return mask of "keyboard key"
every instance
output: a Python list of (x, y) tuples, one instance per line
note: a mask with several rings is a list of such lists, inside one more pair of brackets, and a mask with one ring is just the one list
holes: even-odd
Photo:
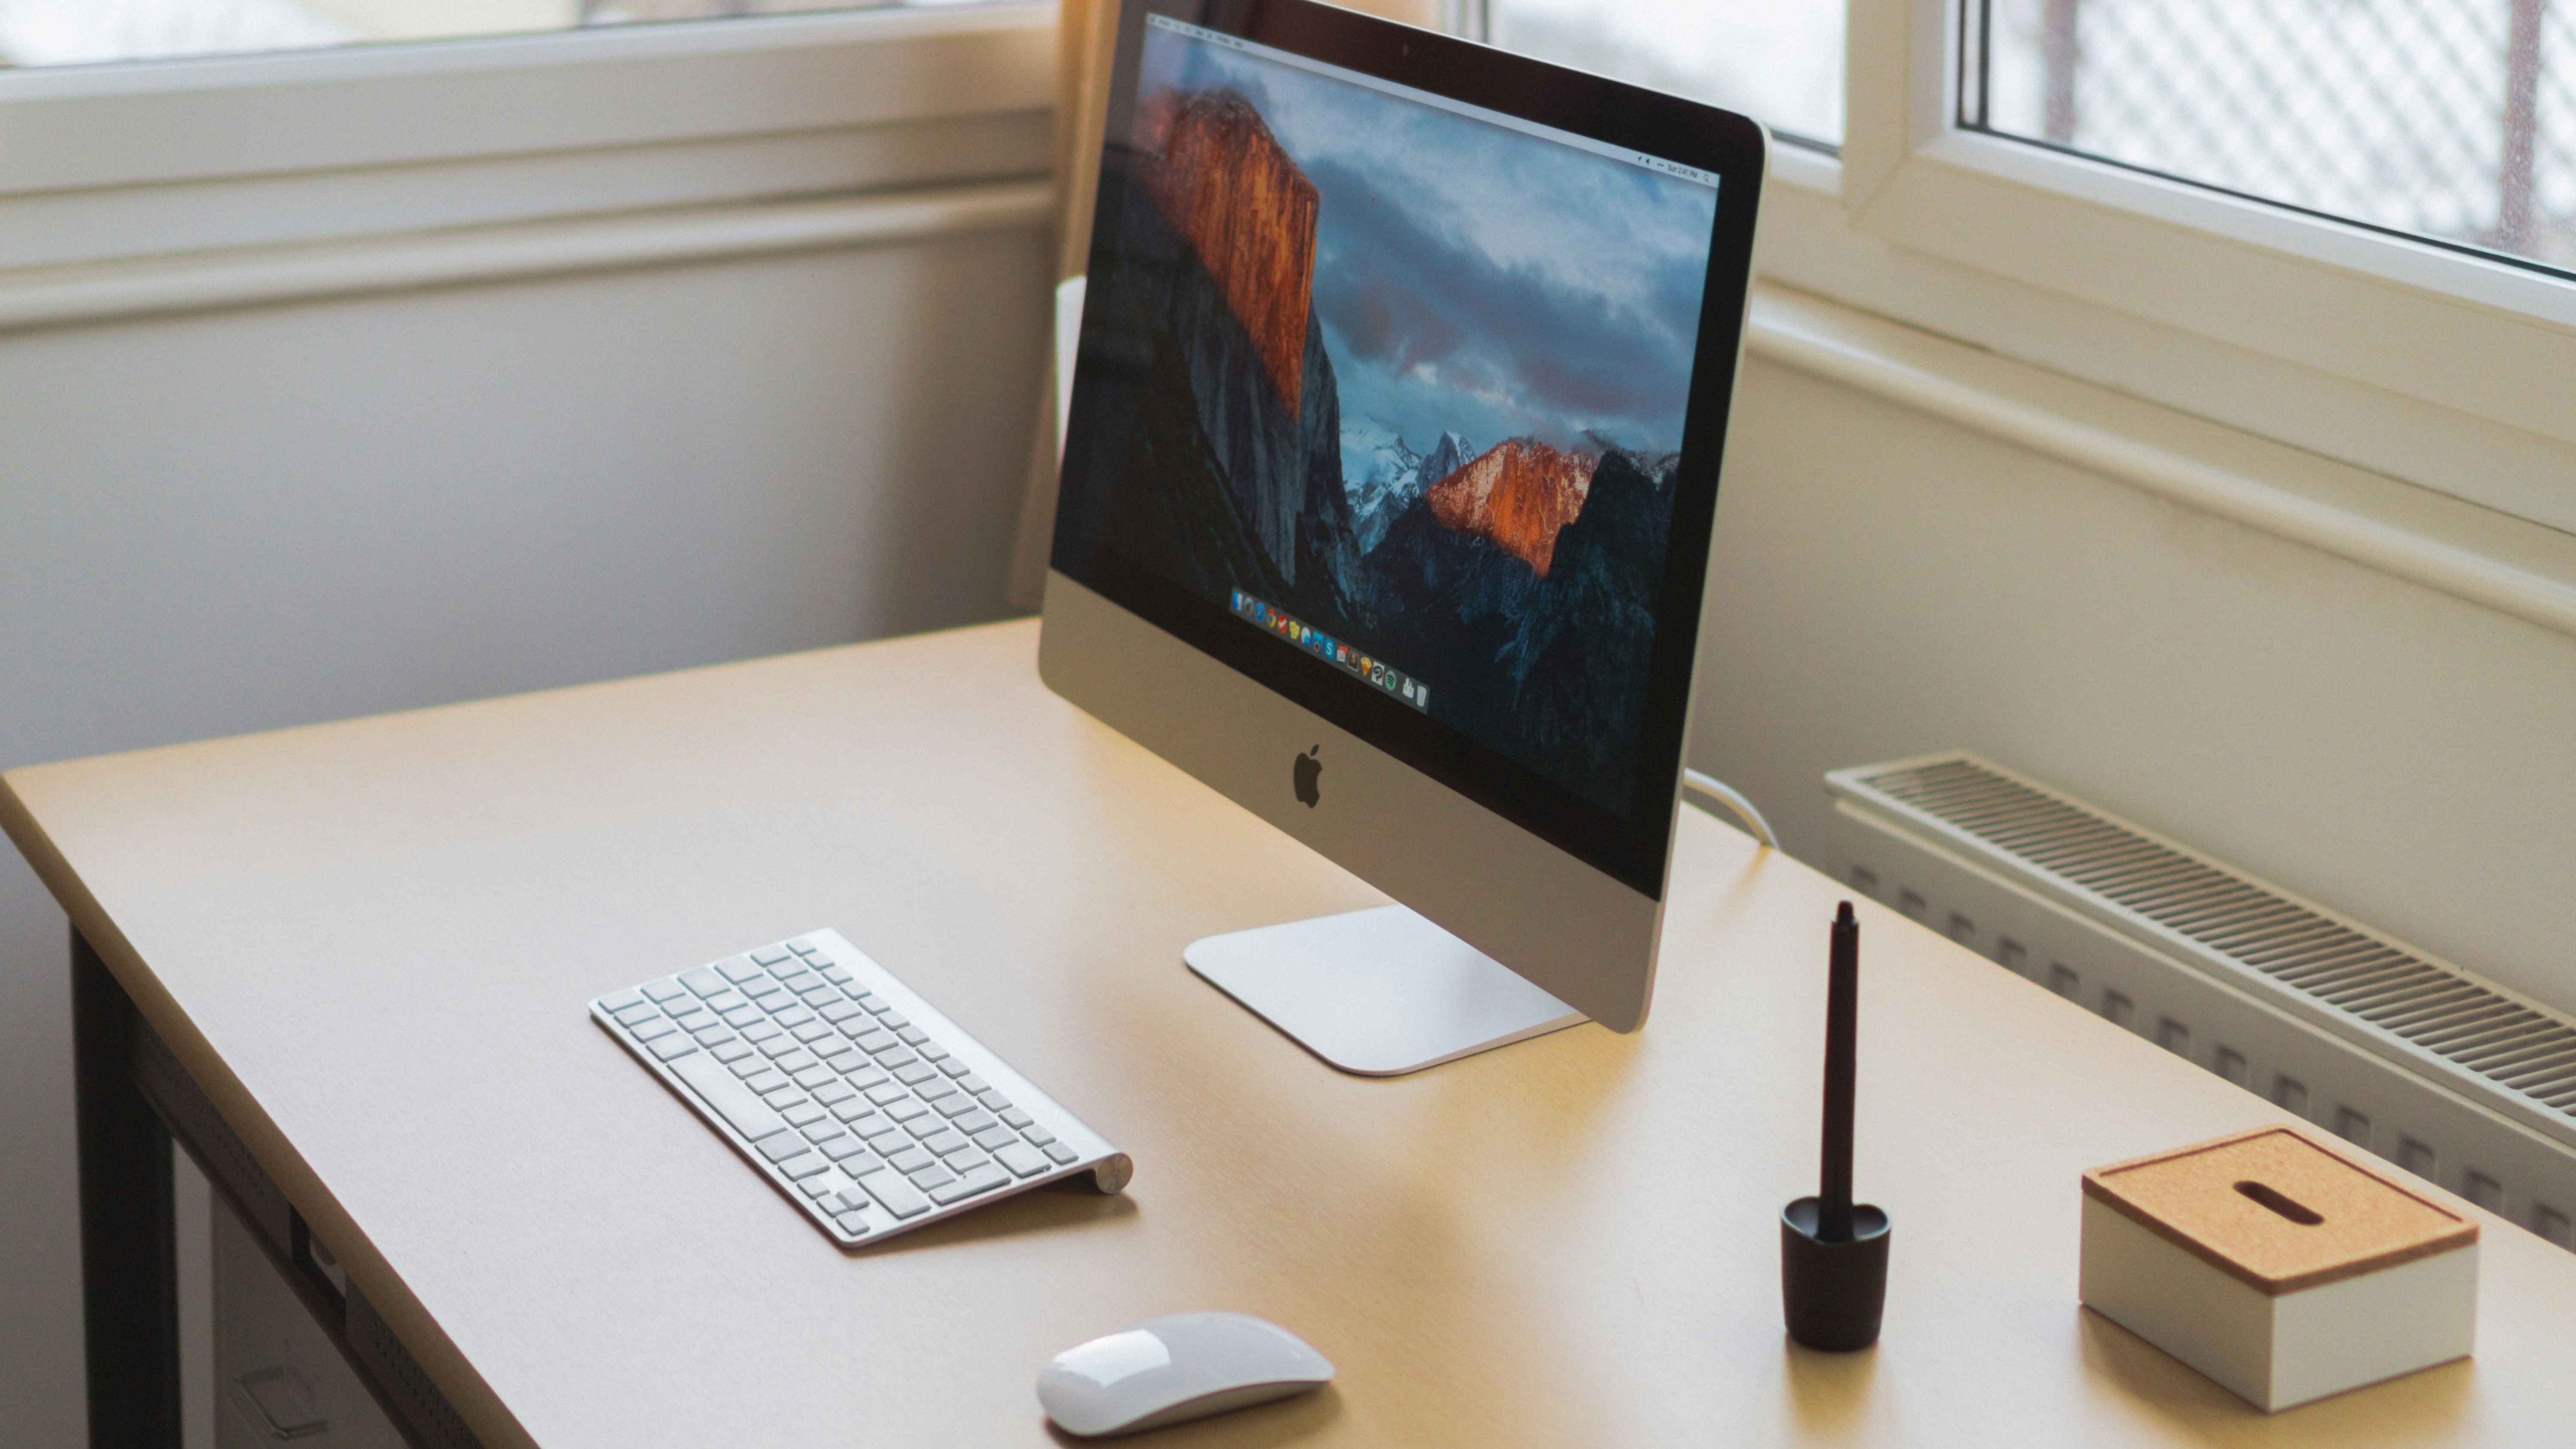
[(1000, 1167), (987, 1163), (974, 1167), (952, 1183), (929, 1190), (932, 1201), (943, 1206), (989, 1191), (1009, 1181), (1011, 1176)]
[(637, 999), (623, 1009), (612, 1010), (611, 1015), (619, 1023), (630, 1027), (659, 1015), (659, 1008), (647, 1001)]
[(899, 1045), (894, 1049), (875, 1056), (877, 1064), (886, 1070), (900, 1073), (916, 1066), (921, 1067), (925, 1077), (934, 1073), (927, 1063), (921, 1063), (919, 1059), (909, 1048)]
[(893, 1071), (896, 1079), (910, 1086), (918, 1086), (923, 1082), (939, 1076), (936, 1069), (916, 1061)]
[(1044, 1127), (1033, 1123), (1029, 1127), (1022, 1129), (1022, 1135), (1035, 1146), (1043, 1147), (1055, 1141), (1054, 1135)]
[(783, 1029), (793, 1029), (815, 1019), (812, 1013), (798, 1004), (776, 1012), (773, 1018), (776, 1024)]
[(839, 989), (826, 982), (817, 981), (810, 988), (794, 992), (810, 1007), (820, 1010), (829, 1005), (841, 1002), (845, 999)]
[(763, 1156), (774, 1162), (782, 1162), (811, 1152), (811, 1146), (799, 1135), (793, 1132), (780, 1132), (767, 1138), (760, 1143), (759, 1148)]
[[(774, 1060), (780, 1059), (803, 1051), (802, 1045), (783, 1033), (756, 1042), (757, 1050)], [(750, 1034), (745, 1033), (745, 1040), (755, 1040)]]
[(791, 999), (776, 981), (764, 975), (759, 978), (741, 983), (740, 988), (746, 996), (766, 1009), (773, 1009), (788, 1004)]
[(945, 1118), (961, 1119), (969, 1113), (984, 1115), (981, 1108), (971, 1099), (960, 1093), (943, 1097), (933, 1102), (933, 1108)]
[(666, 1017), (658, 1016), (630, 1029), (630, 1033), (639, 1043), (648, 1043), (678, 1030), (676, 1023)]
[(809, 1153), (805, 1156), (791, 1159), (779, 1164), (781, 1172), (792, 1180), (800, 1181), (815, 1174), (831, 1170), (832, 1164), (818, 1154)]
[(665, 978), (640, 987), (643, 994), (658, 1002), (666, 1003), (674, 999), (687, 997), (690, 993), (674, 978)]
[(919, 1170), (929, 1165), (935, 1160), (933, 1155), (919, 1145), (912, 1145), (887, 1155), (886, 1159), (896, 1170), (908, 1173)]
[(893, 1034), (882, 1030), (874, 1030), (854, 1038), (856, 1044), (859, 1048), (872, 1054), (879, 1052), (891, 1050), (900, 1045), (898, 1038)]
[(948, 1130), (946, 1122), (935, 1115), (925, 1114), (903, 1124), (903, 1129), (915, 1139), (925, 1139)]
[(1017, 1135), (1009, 1127), (997, 1125), (970, 1135), (977, 1145), (988, 1151), (997, 1153), (1003, 1147), (1021, 1142)]
[(837, 1025), (856, 1017), (862, 1017), (866, 1015), (863, 1008), (853, 1001), (843, 1000), (819, 1009), (818, 1014), (825, 1020)]
[(740, 1029), (745, 1040), (758, 1044), (777, 1039), (784, 1039), (785, 1033), (774, 1025), (762, 1021)]
[(712, 970), (702, 967), (682, 974), (678, 980), (692, 992), (702, 999), (720, 994), (729, 988), (729, 982)]
[(909, 1090), (898, 1083), (886, 1082), (865, 1090), (864, 1096), (872, 1103), (881, 1107), (909, 1098)]
[(910, 1046), (918, 1047), (928, 1039), (928, 1034), (917, 1026), (907, 1025), (897, 1030), (898, 1037)]
[(955, 1118), (952, 1125), (959, 1131), (972, 1136), (998, 1125), (996, 1119), (978, 1107)]
[(907, 1123), (917, 1118), (929, 1118), (930, 1112), (928, 1106), (915, 1099), (908, 1097), (885, 1105), (883, 1109), (890, 1120)]
[(866, 1218), (859, 1212), (844, 1212), (835, 1216), (834, 1221), (843, 1231), (854, 1237), (863, 1236), (871, 1230)]
[(806, 971), (799, 970), (792, 972), (780, 972), (777, 977), (780, 984), (792, 994), (800, 995), (818, 985), (824, 985), (819, 978)]
[(829, 980), (845, 988), (853, 988), (856, 984), (855, 979), (846, 968), (836, 965), (822, 967), (821, 973)]
[(855, 1123), (875, 1113), (875, 1108), (863, 1098), (854, 1096), (846, 1100), (830, 1105), (830, 1110), (835, 1117), (845, 1122)]
[(827, 1116), (825, 1109), (810, 1102), (780, 1113), (788, 1125), (801, 1128)]
[(970, 1074), (960, 1079), (960, 1087), (967, 1092), (980, 1094), (991, 1089), (989, 1083), (979, 1076)]
[(861, 1182), (883, 1207), (888, 1212), (900, 1220), (917, 1216), (928, 1210), (930, 1203), (896, 1172), (890, 1169), (881, 1169), (861, 1177)]
[(857, 1091), (844, 1082), (835, 1080), (811, 1089), (817, 1102), (826, 1107), (836, 1106), (857, 1096)]
[(819, 1200), (835, 1192), (839, 1184), (836, 1176), (827, 1173), (810, 1176), (797, 1185), (807, 1197)]
[(853, 1124), (854, 1130), (881, 1154), (900, 1150), (911, 1141), (897, 1124), (881, 1115)]
[(885, 999), (871, 994), (854, 998), (871, 1013), (880, 1017), (893, 1010), (891, 1003)]
[(748, 954), (751, 960), (763, 966), (774, 966), (781, 962), (788, 960), (791, 954), (790, 950), (782, 944), (756, 949)]
[(717, 963), (715, 969), (730, 981), (739, 984), (765, 976), (765, 972), (749, 956), (739, 955)]
[(835, 1059), (845, 1055), (862, 1055), (847, 1040), (834, 1036), (829, 1036), (808, 1044), (808, 1050), (819, 1058), (836, 1066), (844, 1065)]
[(924, 1053), (925, 1058), (934, 1061), (942, 1072), (952, 1078), (962, 1078), (971, 1074), (970, 1068), (963, 1060), (952, 1056), (931, 1057), (926, 1049)]
[(846, 1129), (836, 1121), (828, 1118), (800, 1129), (807, 1141), (820, 1145), (846, 1136)]
[(774, 1064), (778, 1070), (792, 1074), (801, 1071), (818, 1064), (818, 1059), (800, 1046), (774, 1058)]
[(1069, 1164), (1077, 1160), (1078, 1154), (1061, 1142), (1050, 1142), (1044, 1145), (1043, 1150), (1050, 1159), (1060, 1165)]
[(715, 995), (705, 999), (706, 1009), (720, 1013), (731, 1011), (748, 1005), (747, 999), (739, 992), (729, 987)]
[(704, 1027), (693, 1031), (689, 1034), (702, 1046), (710, 1048), (729, 1044), (737, 1040), (736, 1034), (720, 1022), (712, 1022)]
[(933, 1202), (941, 1201), (935, 1190), (957, 1182), (957, 1177), (942, 1165), (933, 1164), (905, 1174), (907, 1178), (915, 1187), (931, 1193)]
[(1049, 1165), (1041, 1152), (1023, 1143), (1010, 1142), (995, 1150), (993, 1156), (1016, 1177), (1030, 1177), (1048, 1170)]
[(757, 1142), (785, 1131), (786, 1122), (711, 1059), (699, 1054), (681, 1058), (670, 1064), (671, 1071), (703, 1101), (727, 1121), (745, 1140)]
[(909, 1020), (891, 1009), (879, 1015), (880, 1024), (889, 1030), (897, 1030), (909, 1024)]
[(833, 1028), (827, 1023), (817, 1020), (803, 1023), (792, 1028), (791, 1033), (798, 1041), (810, 1044), (827, 1037), (839, 1040), (833, 1033)]
[(1023, 1110), (1014, 1107), (1002, 1110), (997, 1114), (1003, 1122), (1016, 1129), (1024, 1129), (1034, 1125), (1034, 1119)]
[(952, 1129), (944, 1129), (921, 1142), (922, 1147), (943, 1157), (965, 1150), (973, 1150), (973, 1144)]
[(755, 1006), (746, 1003), (742, 1006), (722, 1013), (722, 1019), (729, 1025), (739, 1030), (750, 1027), (765, 1020), (765, 1014)]
[(820, 1143), (820, 1149), (827, 1158), (837, 1163), (847, 1163), (853, 1156), (870, 1151), (864, 1139), (844, 1131), (836, 1139), (826, 1139)]
[(713, 1014), (702, 1011), (686, 1011), (672, 1014), (670, 1020), (682, 1030), (693, 1032), (708, 1026), (721, 1024)]
[(834, 1064), (847, 1075), (849, 1084), (863, 1092), (878, 1086), (890, 1084), (890, 1079), (876, 1068), (863, 1054), (854, 1053), (849, 1056), (837, 1059)]
[[(958, 1091), (954, 1083), (935, 1076), (926, 1079), (915, 1089), (921, 1098), (938, 1106), (950, 1116), (974, 1108), (975, 1102)], [(954, 1103), (953, 1109), (943, 1104)]]
[(828, 1084), (837, 1084), (841, 1078), (828, 1066), (818, 1064), (793, 1074), (792, 1080), (809, 1091), (816, 1090)]
[(751, 1047), (737, 1039), (712, 1049), (712, 1055), (720, 1062), (730, 1065), (757, 1058)]
[[(1012, 1105), (1007, 1097), (997, 1090), (987, 1088), (975, 1092), (977, 1100), (987, 1109), (999, 1114), (1009, 1109)], [(971, 1092), (976, 1089), (968, 1088)]]
[(745, 1085), (755, 1093), (764, 1095), (789, 1085), (789, 1078), (773, 1069), (758, 1074), (746, 1080)]
[(658, 1060), (669, 1062), (677, 1058), (697, 1053), (698, 1049), (695, 1043), (684, 1035), (673, 1034), (650, 1044), (649, 1049)]
[(600, 998), (599, 1007), (613, 1016), (617, 1016), (633, 1008), (644, 1004), (645, 1000), (638, 991), (627, 991)]

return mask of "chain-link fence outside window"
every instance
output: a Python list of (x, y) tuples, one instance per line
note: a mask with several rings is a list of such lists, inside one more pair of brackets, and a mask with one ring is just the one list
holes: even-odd
[(1962, 17), (1962, 126), (2062, 148), (2259, 199), (2576, 273), (2576, 0), (1969, 0)]

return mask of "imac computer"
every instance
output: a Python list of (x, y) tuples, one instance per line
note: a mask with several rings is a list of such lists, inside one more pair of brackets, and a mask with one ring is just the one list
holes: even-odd
[(1643, 1025), (1652, 991), (1723, 445), (1738, 364), (1767, 138), (1756, 122), (1691, 102), (1304, 0), (1129, 0), (1117, 39), (1041, 635), (1041, 674), (1051, 689), (1379, 888), (1399, 905), (1202, 939), (1184, 952), (1189, 968), (1338, 1068), (1370, 1075), (1405, 1072), (1589, 1019), (1624, 1033)]

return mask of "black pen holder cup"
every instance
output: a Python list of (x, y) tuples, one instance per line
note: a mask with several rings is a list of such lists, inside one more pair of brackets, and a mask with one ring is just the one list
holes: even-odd
[(1882, 1210), (1866, 1205), (1854, 1205), (1851, 1239), (1825, 1242), (1817, 1237), (1821, 1200), (1811, 1197), (1795, 1200), (1783, 1210), (1781, 1223), (1782, 1281), (1786, 1329), (1793, 1340), (1811, 1349), (1840, 1352), (1867, 1348), (1879, 1338), (1886, 1283), (1890, 1222)]

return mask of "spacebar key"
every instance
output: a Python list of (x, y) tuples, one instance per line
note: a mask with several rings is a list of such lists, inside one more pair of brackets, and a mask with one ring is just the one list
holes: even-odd
[(681, 1078), (700, 1098), (723, 1116), (748, 1141), (757, 1142), (785, 1128), (786, 1122), (740, 1082), (728, 1068), (701, 1052), (663, 1064), (675, 1075)]

